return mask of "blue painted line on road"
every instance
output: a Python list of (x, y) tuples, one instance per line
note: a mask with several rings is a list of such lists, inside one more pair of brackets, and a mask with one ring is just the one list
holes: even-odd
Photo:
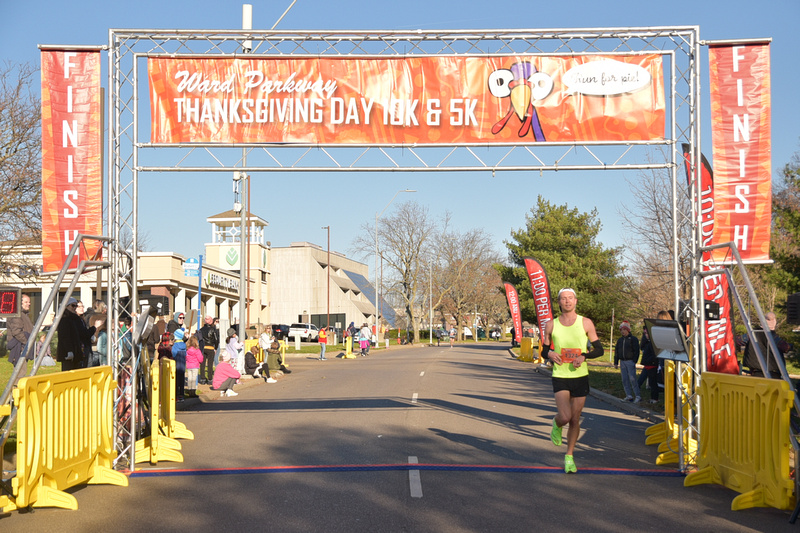
[[(131, 473), (129, 477), (166, 477), (191, 476), (236, 475), (275, 473), (322, 472), (394, 471), (422, 470), (431, 471), (501, 472), (518, 473), (555, 473), (564, 474), (563, 467), (531, 466), (469, 465), (427, 464), (380, 464), (376, 465), (318, 465), (296, 466), (275, 466), (236, 468), (204, 469), (159, 469), (141, 470)], [(578, 474), (667, 477), (684, 477), (685, 473), (675, 470), (604, 468), (579, 468)]]

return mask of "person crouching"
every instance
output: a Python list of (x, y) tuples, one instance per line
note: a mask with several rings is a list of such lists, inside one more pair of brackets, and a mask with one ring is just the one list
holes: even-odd
[(219, 362), (215, 369), (212, 384), (212, 390), (220, 390), (220, 396), (226, 396), (230, 397), (239, 395), (233, 389), (234, 385), (238, 383), (241, 376), (242, 375), (231, 366), (229, 355), (221, 352)]
[(244, 366), (245, 364), (245, 372), (255, 378), (263, 377), (264, 380), (268, 383), (276, 383), (277, 381), (271, 377), (266, 359), (262, 363), (258, 363), (255, 356), (259, 350), (259, 345), (254, 345), (245, 355)]

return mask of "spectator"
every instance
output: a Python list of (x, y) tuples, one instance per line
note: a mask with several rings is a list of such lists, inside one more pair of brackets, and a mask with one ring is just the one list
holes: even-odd
[(220, 353), (219, 362), (215, 370), (212, 383), (212, 390), (220, 390), (220, 397), (226, 396), (230, 397), (239, 395), (233, 389), (234, 385), (238, 383), (241, 375), (230, 363), (227, 353)]
[(187, 347), (186, 352), (186, 364), (187, 384), (188, 392), (187, 396), (191, 398), (197, 398), (196, 392), (198, 384), (198, 373), (204, 358), (204, 353), (200, 350), (198, 338), (192, 335), (186, 342)]
[(649, 337), (648, 329), (644, 328), (640, 344), (641, 348), (643, 369), (637, 383), (640, 389), (646, 379), (649, 387), (651, 396), (650, 403), (653, 404), (658, 403), (659, 397), (658, 372), (658, 360)]
[(94, 321), (96, 330), (95, 334), (96, 342), (96, 346), (92, 353), (92, 358), (91, 363), (87, 366), (99, 366), (108, 365), (108, 358), (107, 325), (106, 316), (95, 315), (99, 317)]
[(173, 319), (168, 322), (167, 326), (167, 330), (171, 335), (178, 329), (184, 327), (185, 314), (182, 312), (174, 312)]
[(208, 315), (204, 319), (204, 325), (200, 330), (202, 334), (203, 338), (201, 345), (203, 349), (203, 361), (199, 370), (199, 383), (204, 384), (208, 384), (213, 380), (214, 367), (214, 363), (217, 350), (219, 347), (219, 332), (217, 322), (212, 316)]
[(172, 342), (171, 336), (169, 332), (165, 331), (161, 337), (161, 341), (158, 346), (157, 350), (159, 359), (164, 358), (168, 359), (172, 359)]
[(185, 377), (187, 358), (187, 347), (184, 341), (185, 329), (179, 328), (173, 333), (174, 341), (172, 347), (172, 357), (176, 363), (176, 402), (184, 402)]
[(325, 355), (326, 348), (327, 342), (327, 335), (326, 328), (320, 328), (318, 338), (318, 343), (320, 347), (320, 355), (319, 359), (324, 361), (326, 360)]
[(84, 368), (86, 363), (85, 352), (85, 346), (91, 345), (91, 338), (95, 331), (95, 327), (88, 328), (76, 312), (78, 305), (77, 299), (70, 297), (57, 327), (58, 342), (57, 347), (57, 360), (62, 363), (62, 371)]
[(246, 373), (256, 378), (262, 377), (268, 383), (276, 383), (277, 381), (270, 376), (269, 367), (266, 357), (262, 363), (258, 363), (255, 357), (259, 350), (259, 346), (253, 345), (251, 350), (245, 353), (245, 358), (244, 365)]
[(235, 328), (229, 328), (227, 332), (228, 336), (226, 339), (226, 352), (230, 363), (235, 365), (237, 359), (240, 351), (244, 348), (244, 343), (239, 342), (237, 334)]
[[(41, 365), (47, 367), (56, 365), (55, 361), (52, 357), (50, 344), (47, 344), (44, 348)], [(46, 332), (39, 332), (37, 336), (37, 340), (35, 344), (35, 354), (39, 354), (42, 350), (46, 337)]]
[(361, 356), (365, 356), (369, 354), (369, 346), (371, 334), (368, 327), (366, 323), (363, 323), (362, 327), (359, 331), (358, 336), (360, 351)]
[(631, 330), (629, 322), (623, 321), (620, 326), (621, 335), (616, 344), (614, 364), (620, 366), (622, 383), (626, 394), (625, 401), (632, 401), (636, 403), (641, 401), (640, 390), (636, 375), (636, 367), (639, 357), (639, 343), (637, 338), (631, 335)]
[(270, 372), (291, 373), (285, 364), (284, 356), (281, 351), (280, 342), (274, 338), (268, 350), (267, 360)]
[[(23, 294), (20, 300), (20, 316), (7, 319), (7, 348), (9, 351), (8, 357), (9, 361), (12, 365), (16, 365), (17, 361), (22, 355), (33, 329), (33, 325), (29, 315), (31, 304), (31, 300), (29, 295)], [(33, 359), (34, 353), (26, 354), (29, 359)]]
[[(771, 378), (782, 379), (779, 365), (776, 358), (773, 354), (766, 336), (762, 329), (758, 329), (753, 331), (758, 345), (767, 365)], [(745, 333), (736, 343), (744, 347), (744, 354), (742, 362), (742, 366), (748, 368), (752, 376), (757, 377), (764, 377), (765, 375), (758, 360), (755, 350), (748, 337)], [(791, 345), (777, 335), (775, 330), (777, 323), (777, 317), (774, 312), (770, 312), (764, 315), (771, 334), (779, 353), (778, 355), (785, 368), (785, 353), (791, 350)]]

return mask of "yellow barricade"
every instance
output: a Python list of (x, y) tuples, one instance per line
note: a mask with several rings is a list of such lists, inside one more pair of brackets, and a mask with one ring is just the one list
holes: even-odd
[(151, 404), (150, 419), (151, 435), (139, 440), (135, 444), (135, 463), (148, 461), (152, 464), (157, 464), (159, 460), (166, 461), (183, 462), (183, 457), (180, 451), (182, 445), (171, 435), (167, 435), (165, 430), (168, 426), (169, 409), (164, 409), (166, 403), (172, 402), (172, 419), (174, 419), (174, 391), (175, 361), (165, 358), (153, 362), (151, 369)]
[(348, 359), (352, 359), (357, 358), (353, 352), (353, 338), (354, 337), (350, 336), (345, 339), (345, 351), (344, 358)]
[(522, 337), (520, 345), (520, 355), (517, 360), (529, 362), (533, 360), (533, 339), (529, 337)]
[(794, 395), (788, 383), (780, 380), (707, 372), (702, 375), (698, 391), (702, 416), (700, 430), (701, 437), (697, 463), (699, 470), (690, 474), (684, 480), (685, 487), (706, 483), (721, 484), (742, 494), (733, 499), (731, 509), (736, 510), (754, 507), (772, 507), (789, 511), (795, 506), (794, 484), (790, 476), (790, 416)]
[(102, 483), (128, 486), (127, 476), (112, 469), (115, 456), (113, 418), (116, 383), (112, 378), (112, 369), (108, 366), (97, 367), (22, 378), (13, 393), (14, 401), (18, 407), (17, 430), (17, 475), (12, 479), (13, 501), (4, 507), (4, 511), (27, 507), (60, 507), (74, 510), (78, 508), (76, 497), (63, 490), (85, 483), (94, 484)]
[(260, 346), (258, 339), (246, 339), (245, 342), (245, 348), (244, 346), (245, 353), (249, 352), (253, 346), (257, 346), (258, 350), (255, 355), (256, 361), (259, 363), (263, 362), (264, 358), (264, 355)]

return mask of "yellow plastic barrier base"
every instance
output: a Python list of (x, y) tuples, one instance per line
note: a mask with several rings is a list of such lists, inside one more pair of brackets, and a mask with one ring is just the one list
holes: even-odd
[(187, 429), (186, 425), (182, 423), (177, 421), (173, 421), (172, 426), (172, 438), (177, 439), (194, 440), (194, 435), (192, 431)]
[(135, 447), (135, 463), (149, 462), (154, 465), (161, 461), (184, 462), (183, 454), (179, 451), (182, 447), (179, 441), (174, 439), (162, 436), (158, 436), (155, 440), (155, 449), (153, 446), (154, 443), (152, 437), (146, 437), (137, 441)]

